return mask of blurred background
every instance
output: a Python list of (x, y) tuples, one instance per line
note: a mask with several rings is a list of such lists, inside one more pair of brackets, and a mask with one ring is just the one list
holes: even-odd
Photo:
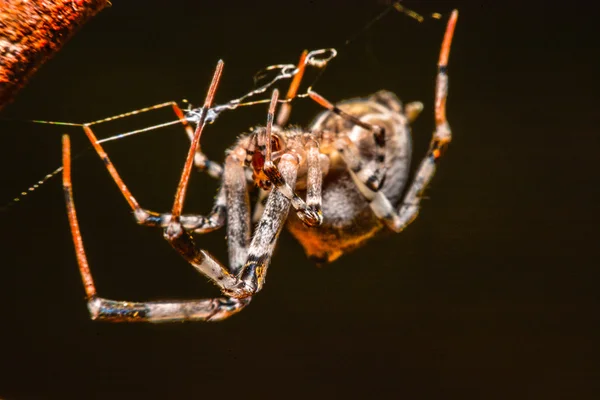
[[(0, 397), (11, 399), (46, 398), (197, 398), (201, 397), (330, 398), (592, 399), (600, 396), (598, 260), (598, 113), (596, 109), (598, 41), (597, 16), (582, 3), (559, 9), (538, 1), (516, 4), (503, 2), (415, 1), (402, 3), (422, 13), (461, 11), (450, 56), (448, 116), (455, 137), (430, 187), (419, 218), (401, 235), (383, 234), (356, 251), (323, 268), (316, 268), (288, 232), (282, 232), (264, 289), (242, 313), (219, 324), (117, 325), (90, 321), (68, 227), (59, 176), (1, 214), (3, 261), (0, 268)], [(253, 73), (270, 64), (296, 62), (302, 50), (336, 46), (340, 53), (314, 87), (334, 102), (388, 88), (405, 101), (423, 100), (426, 108), (414, 126), (414, 164), (424, 155), (433, 129), (433, 99), (437, 58), (446, 20), (420, 23), (394, 11), (347, 46), (342, 45), (388, 5), (382, 1), (194, 2), (175, 1), (115, 2), (87, 24), (39, 73), (0, 116), (2, 180), (0, 202), (4, 204), (60, 165), (60, 134), (70, 132), (75, 153), (88, 147), (81, 129), (27, 124), (30, 119), (78, 122), (91, 121), (170, 100), (201, 104), (218, 58), (226, 64), (215, 102), (222, 103), (251, 90)], [(218, 295), (218, 290), (179, 257), (162, 238), (161, 231), (135, 225), (127, 205), (98, 158), (88, 151), (73, 164), (74, 193), (85, 245), (99, 294), (122, 300), (191, 299)], [(189, 143), (180, 126), (112, 142), (105, 147), (130, 188), (145, 208), (169, 210)], [(211, 158), (222, 161), (224, 149), (250, 127), (265, 123), (267, 105), (227, 112), (205, 130), (201, 146)], [(218, 184), (201, 174), (193, 174), (185, 211), (208, 213)], [(169, 111), (161, 111), (97, 127), (101, 137), (173, 119)], [(295, 102), (290, 122), (306, 126), (321, 109), (307, 99)], [(225, 261), (227, 256), (224, 230), (197, 238), (200, 245)]]

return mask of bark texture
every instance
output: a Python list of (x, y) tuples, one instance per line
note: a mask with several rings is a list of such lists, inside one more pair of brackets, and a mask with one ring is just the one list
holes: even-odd
[(0, 109), (13, 100), (16, 94), (43, 63), (53, 56), (83, 24), (105, 7), (110, 4), (108, 0), (0, 0)]

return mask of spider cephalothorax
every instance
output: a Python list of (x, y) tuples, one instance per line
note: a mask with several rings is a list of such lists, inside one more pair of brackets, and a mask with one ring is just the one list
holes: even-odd
[[(370, 96), (333, 104), (311, 89), (305, 94), (327, 109), (307, 128), (286, 128), (290, 99), (294, 98), (301, 72), (297, 72), (281, 114), (275, 119), (279, 93), (275, 88), (271, 98), (266, 125), (241, 136), (227, 152), (223, 166), (208, 160), (199, 147), (200, 136), (209, 116), (215, 91), (224, 65), (219, 62), (203, 107), (193, 115), (198, 127), (194, 130), (177, 105), (172, 104), (192, 141), (171, 212), (162, 214), (143, 209), (124, 183), (88, 124), (84, 125), (84, 130), (133, 210), (139, 224), (163, 227), (165, 239), (194, 267), (217, 285), (224, 297), (187, 301), (148, 302), (140, 303), (108, 300), (98, 297), (86, 259), (75, 211), (71, 187), (69, 138), (63, 137), (63, 178), (69, 218), (79, 264), (92, 317), (112, 321), (137, 321), (222, 320), (241, 310), (264, 285), (268, 266), (279, 234), (285, 224), (300, 242), (309, 256), (321, 263), (333, 261), (341, 255), (360, 245), (384, 227), (399, 233), (417, 216), (422, 193), (432, 178), (443, 150), (452, 139), (445, 113), (447, 90), (447, 62), (457, 14), (454, 10), (449, 20), (439, 59), (435, 103), (436, 127), (428, 153), (421, 162), (410, 184), (408, 176), (411, 150), (409, 125), (423, 108), (421, 102), (402, 104), (395, 95), (387, 91), (380, 91)], [(222, 181), (212, 211), (209, 216), (183, 215), (182, 210), (191, 169), (194, 164)], [(202, 234), (225, 226), (227, 230), (229, 261), (225, 266), (205, 250), (199, 250), (191, 233)], [(252, 218), (248, 192), (257, 187), (261, 190)], [(304, 52), (298, 71), (303, 68)], [(289, 215), (290, 206), (296, 212)], [(252, 233), (252, 220), (256, 223)]]

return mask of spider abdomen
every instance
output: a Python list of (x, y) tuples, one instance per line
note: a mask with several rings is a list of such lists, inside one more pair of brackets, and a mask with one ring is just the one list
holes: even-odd
[[(304, 248), (307, 256), (319, 263), (331, 262), (347, 252), (360, 246), (385, 226), (373, 213), (368, 200), (358, 188), (346, 165), (335, 149), (328, 153), (330, 161), (329, 171), (323, 180), (322, 195), (323, 225), (316, 227), (308, 227), (299, 220), (295, 213), (290, 213), (288, 220), (288, 228)], [(385, 129), (385, 175), (379, 190), (395, 205), (399, 200), (407, 180), (411, 153), (410, 130), (400, 102), (391, 92), (381, 91), (367, 98), (349, 100), (338, 104), (339, 109)], [(325, 112), (318, 115), (311, 127), (311, 132), (328, 132), (335, 139), (348, 138), (359, 152), (362, 166), (367, 170), (376, 156), (375, 144), (372, 134), (329, 112)]]

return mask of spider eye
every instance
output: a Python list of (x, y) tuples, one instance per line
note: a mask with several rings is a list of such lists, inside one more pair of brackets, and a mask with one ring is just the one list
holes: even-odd
[(271, 139), (271, 148), (273, 152), (277, 152), (277, 151), (281, 150), (281, 146), (279, 138), (275, 136), (272, 136)]

